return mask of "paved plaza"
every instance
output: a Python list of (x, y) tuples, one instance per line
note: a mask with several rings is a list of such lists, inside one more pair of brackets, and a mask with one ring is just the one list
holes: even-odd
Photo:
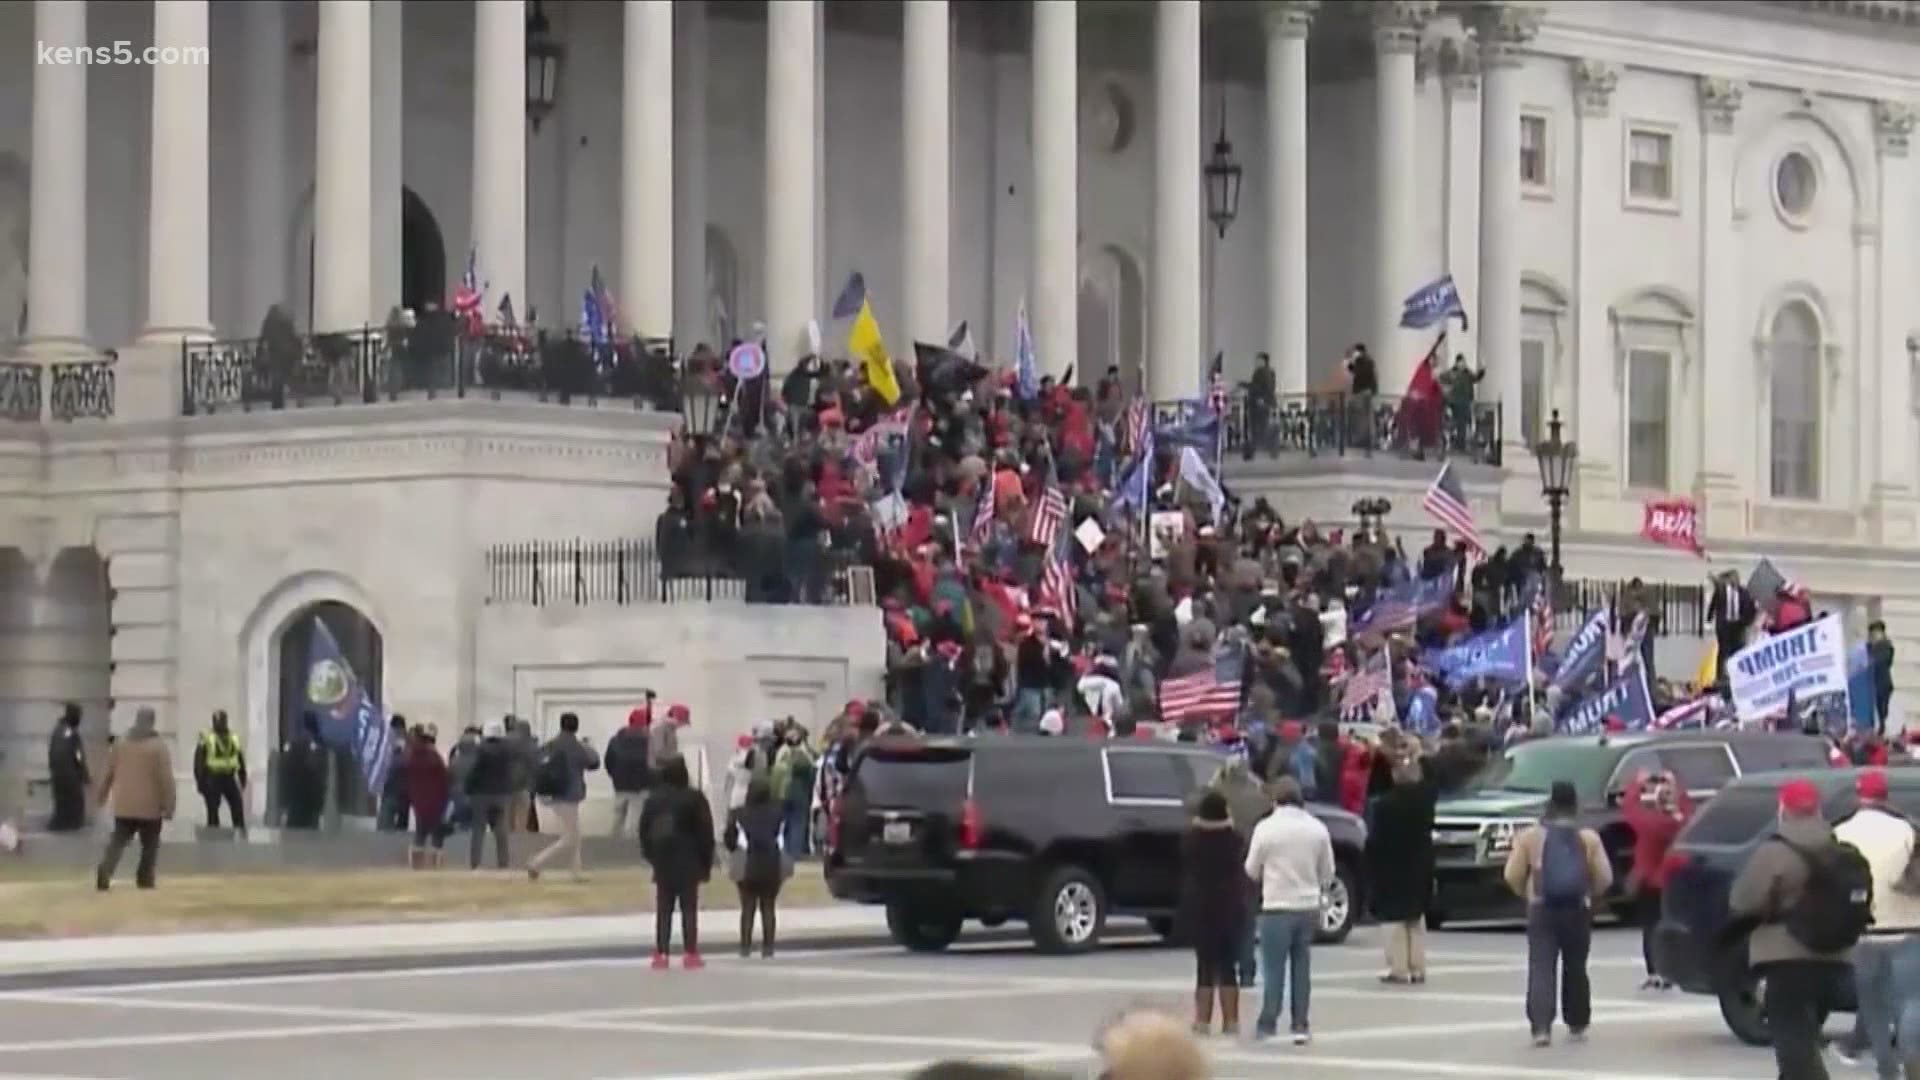
[[(772, 962), (734, 958), (731, 921), (717, 913), (708, 970), (654, 972), (634, 953), (581, 960), (522, 960), (484, 965), (178, 979), (103, 986), (12, 989), (0, 994), (0, 1080), (23, 1077), (152, 1078), (271, 1077), (277, 1080), (364, 1078), (675, 1078), (679, 1080), (892, 1080), (927, 1062), (951, 1056), (1019, 1060), (1084, 1077), (1090, 1037), (1103, 1021), (1130, 1004), (1153, 1003), (1183, 1012), (1190, 1004), (1191, 957), (1131, 935), (1096, 955), (1046, 958), (1005, 939), (964, 943), (946, 956), (911, 956), (886, 945), (796, 945)], [(1637, 934), (1609, 928), (1594, 945), (1595, 1021), (1590, 1043), (1531, 1049), (1520, 1010), (1525, 942), (1516, 930), (1451, 931), (1429, 937), (1430, 984), (1408, 989), (1380, 986), (1377, 930), (1363, 929), (1347, 945), (1315, 949), (1314, 1045), (1308, 1049), (1213, 1040), (1220, 1077), (1283, 1075), (1311, 1080), (1389, 1076), (1534, 1080), (1732, 1080), (1772, 1074), (1770, 1056), (1733, 1043), (1707, 998), (1640, 994)]]

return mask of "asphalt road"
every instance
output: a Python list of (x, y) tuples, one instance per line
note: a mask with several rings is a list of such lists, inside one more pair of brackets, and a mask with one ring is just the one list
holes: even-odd
[[(0, 1080), (28, 1077), (143, 1078), (269, 1077), (278, 1080), (408, 1077), (456, 1080), (670, 1078), (681, 1080), (892, 1080), (927, 1062), (952, 1057), (1018, 1059), (1084, 1077), (1090, 1037), (1102, 1022), (1130, 1004), (1159, 1004), (1184, 1013), (1191, 1001), (1190, 954), (1157, 946), (1121, 945), (1078, 959), (1043, 957), (1018, 944), (964, 942), (942, 957), (911, 956), (889, 947), (793, 948), (771, 962), (735, 959), (730, 926), (718, 927), (707, 971), (656, 973), (632, 957), (355, 972), (317, 972), (0, 992)], [(1594, 955), (1595, 1020), (1589, 1043), (1532, 1049), (1521, 1012), (1525, 940), (1514, 930), (1469, 930), (1429, 935), (1429, 983), (1420, 989), (1381, 986), (1377, 931), (1366, 929), (1344, 946), (1316, 948), (1311, 1048), (1212, 1040), (1220, 1078), (1284, 1075), (1308, 1080), (1393, 1076), (1498, 1080), (1732, 1080), (1772, 1074), (1770, 1055), (1735, 1044), (1707, 998), (1639, 993), (1638, 934), (1613, 928), (1598, 933)]]

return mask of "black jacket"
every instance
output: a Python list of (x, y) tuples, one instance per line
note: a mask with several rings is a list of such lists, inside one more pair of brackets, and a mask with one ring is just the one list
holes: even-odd
[(629, 725), (619, 730), (608, 743), (604, 756), (604, 767), (616, 793), (629, 794), (646, 791), (651, 777), (648, 754), (648, 737), (645, 729)]
[(1373, 802), (1366, 850), (1369, 872), (1371, 906), (1376, 917), (1385, 922), (1404, 922), (1424, 915), (1432, 892), (1434, 855), (1432, 837), (1439, 788), (1430, 778), (1394, 786)]
[(650, 796), (642, 813), (639, 829), (642, 851), (652, 868), (654, 881), (659, 888), (674, 892), (681, 892), (709, 879), (714, 859), (715, 839), (711, 811), (704, 795), (687, 787), (667, 786), (655, 790)]
[(1249, 885), (1244, 870), (1245, 842), (1229, 821), (1215, 825), (1196, 822), (1190, 825), (1182, 841), (1179, 923), (1186, 935), (1196, 943), (1236, 941), (1248, 916)]
[(465, 792), (469, 797), (482, 798), (494, 797), (505, 798), (514, 793), (517, 768), (517, 754), (515, 748), (501, 737), (484, 739), (474, 753), (474, 760), (465, 780)]
[(780, 845), (780, 836), (783, 806), (770, 802), (742, 806), (731, 813), (725, 835), (725, 848), (730, 852), (740, 849), (741, 833), (745, 835), (745, 874), (737, 884), (759, 892), (777, 891), (783, 881), (783, 855)]

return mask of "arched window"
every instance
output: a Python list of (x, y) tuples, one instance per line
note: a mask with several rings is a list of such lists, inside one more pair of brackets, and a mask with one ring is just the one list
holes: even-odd
[[(738, 254), (730, 238), (718, 227), (709, 225), (706, 230), (706, 324), (701, 331), (716, 349), (725, 349), (736, 336), (738, 306)], [(699, 341), (679, 343), (680, 349), (691, 350)]]
[(1777, 498), (1814, 499), (1819, 497), (1820, 379), (1822, 345), (1819, 321), (1808, 304), (1796, 300), (1783, 305), (1774, 317), (1768, 346), (1770, 371), (1770, 460), (1771, 494)]
[(1078, 356), (1076, 360), (1076, 380), (1087, 386), (1095, 386), (1111, 366), (1119, 369), (1123, 387), (1131, 393), (1140, 389), (1145, 332), (1145, 291), (1138, 263), (1125, 250), (1108, 245), (1093, 252), (1082, 263), (1078, 302)]

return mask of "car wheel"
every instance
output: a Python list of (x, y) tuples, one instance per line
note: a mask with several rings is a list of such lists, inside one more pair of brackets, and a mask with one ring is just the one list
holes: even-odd
[(1044, 952), (1061, 954), (1086, 952), (1096, 945), (1104, 926), (1107, 904), (1103, 888), (1095, 877), (1079, 867), (1065, 866), (1048, 875), (1039, 892), (1029, 925), (1036, 946)]
[(1357, 905), (1360, 896), (1355, 874), (1345, 863), (1337, 865), (1335, 881), (1324, 896), (1320, 913), (1320, 922), (1315, 934), (1316, 944), (1338, 944), (1344, 942), (1350, 934), (1358, 917)]
[(943, 951), (958, 938), (962, 923), (961, 917), (934, 910), (910, 907), (900, 904), (889, 904), (886, 909), (887, 926), (894, 941), (910, 951), (927, 953)]
[(1731, 973), (1722, 979), (1717, 988), (1717, 998), (1723, 1020), (1733, 1035), (1743, 1043), (1756, 1047), (1767, 1047), (1771, 1045), (1771, 1035), (1767, 1024), (1763, 1003), (1764, 978), (1744, 965), (1736, 974)]

